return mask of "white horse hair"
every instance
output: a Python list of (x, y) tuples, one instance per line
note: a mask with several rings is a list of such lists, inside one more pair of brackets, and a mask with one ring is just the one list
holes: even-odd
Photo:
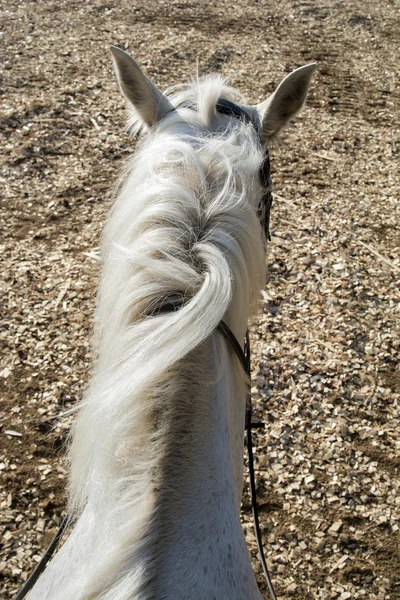
[[(74, 427), (70, 452), (71, 469), (69, 511), (75, 527), (28, 597), (40, 600), (260, 600), (261, 596), (254, 577), (239, 518), (242, 481), (246, 375), (233, 352), (216, 328), (222, 318), (229, 326), (240, 341), (264, 281), (266, 240), (258, 216), (262, 192), (258, 172), (264, 156), (264, 146), (302, 106), (315, 65), (307, 65), (289, 74), (269, 99), (258, 106), (240, 105), (252, 119), (252, 125), (215, 111), (219, 97), (238, 103), (244, 100), (218, 76), (206, 76), (162, 94), (144, 75), (134, 60), (119, 48), (111, 48), (120, 87), (131, 106), (130, 128), (145, 134), (135, 158), (130, 162), (103, 234), (103, 268), (96, 315), (98, 356), (90, 386)], [(182, 299), (180, 310), (164, 313), (156, 311), (164, 301)]]

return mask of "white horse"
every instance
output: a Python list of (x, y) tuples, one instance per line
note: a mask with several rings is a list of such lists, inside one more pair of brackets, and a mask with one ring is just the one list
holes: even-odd
[[(74, 529), (30, 593), (30, 600), (261, 600), (239, 518), (242, 489), (244, 415), (248, 380), (235, 354), (217, 328), (222, 318), (241, 341), (264, 282), (266, 240), (259, 218), (263, 192), (259, 176), (265, 146), (303, 105), (315, 65), (307, 65), (289, 74), (270, 98), (258, 106), (246, 106), (238, 92), (216, 76), (208, 76), (163, 93), (146, 78), (135, 61), (119, 48), (111, 48), (119, 84), (131, 107), (130, 128), (145, 134), (138, 151), (129, 165), (103, 234), (103, 269), (97, 305), (97, 336), (98, 356), (91, 383), (75, 424), (70, 452), (71, 468), (69, 511)], [(233, 102), (249, 116), (244, 120), (215, 110), (220, 98)], [(172, 303), (177, 310), (162, 310)]]

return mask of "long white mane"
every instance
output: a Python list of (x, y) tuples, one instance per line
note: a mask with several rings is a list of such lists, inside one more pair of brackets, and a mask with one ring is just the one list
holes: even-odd
[[(104, 267), (98, 299), (97, 315), (98, 361), (89, 392), (76, 424), (71, 451), (71, 510), (77, 515), (89, 504), (95, 503), (93, 510), (104, 514), (104, 527), (111, 527), (106, 536), (109, 540), (125, 530), (128, 518), (130, 530), (137, 526), (139, 539), (151, 520), (157, 484), (158, 465), (169, 430), (162, 416), (166, 397), (174, 394), (174, 367), (213, 333), (224, 317), (235, 332), (243, 333), (249, 310), (254, 305), (264, 277), (264, 242), (257, 212), (261, 191), (258, 177), (263, 151), (254, 127), (239, 122), (229, 129), (229, 119), (215, 113), (215, 105), (220, 96), (237, 101), (237, 95), (220, 78), (207, 77), (184, 88), (170, 98), (174, 106), (195, 105), (196, 110), (180, 108), (162, 121), (143, 141), (134, 159), (129, 165), (127, 178), (116, 200), (103, 235)], [(170, 298), (181, 298), (184, 304), (177, 312), (150, 316), (163, 301)]]

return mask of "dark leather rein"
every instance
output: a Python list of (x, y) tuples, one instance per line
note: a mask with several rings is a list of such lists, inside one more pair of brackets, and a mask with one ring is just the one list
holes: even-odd
[[(264, 423), (252, 423), (252, 411), (251, 394), (249, 390), (245, 421), (246, 443), (248, 453), (248, 463), (252, 511), (258, 550), (262, 567), (270, 595), (272, 600), (277, 600), (273, 585), (268, 570), (262, 544), (262, 536), (259, 521), (254, 465), (252, 434), (252, 428), (264, 428)], [(263, 161), (259, 170), (260, 179), (263, 190), (263, 196), (259, 209), (260, 219), (267, 239), (270, 239), (269, 226), (272, 199), (269, 152), (266, 148)], [(33, 587), (38, 579), (45, 569), (56, 549), (69, 523), (69, 517), (65, 515), (57, 532), (39, 563), (15, 598), (15, 600), (23, 600)], [(234, 351), (248, 377), (251, 377), (250, 360), (250, 344), (248, 331), (247, 330), (243, 349), (229, 327), (222, 320), (217, 328), (229, 343)], [(249, 124), (255, 125), (247, 113), (239, 106), (227, 100), (220, 98), (217, 103), (216, 108), (217, 112), (237, 119)], [(177, 310), (182, 306), (183, 302), (172, 302), (164, 303), (151, 313), (152, 316)]]
[[(264, 428), (264, 422), (252, 422), (252, 410), (251, 393), (249, 390), (245, 420), (246, 443), (248, 454), (248, 464), (250, 487), (250, 493), (254, 526), (256, 535), (257, 546), (262, 567), (270, 595), (272, 600), (277, 600), (266, 562), (263, 547), (261, 530), (259, 520), (257, 496), (255, 478), (252, 432), (253, 428)], [(251, 373), (250, 364), (251, 359), (250, 352), (250, 344), (248, 330), (246, 334), (244, 348), (243, 350), (232, 332), (222, 320), (217, 328), (230, 343), (250, 380)]]

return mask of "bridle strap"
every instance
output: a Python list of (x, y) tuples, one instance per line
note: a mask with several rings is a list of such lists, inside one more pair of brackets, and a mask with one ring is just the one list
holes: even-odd
[(259, 170), (259, 174), (262, 187), (264, 191), (263, 200), (263, 207), (264, 211), (263, 218), (263, 225), (265, 233), (266, 238), (271, 242), (270, 227), (270, 217), (273, 199), (272, 190), (272, 179), (270, 173), (270, 159), (268, 150), (266, 150), (264, 154), (264, 158)]
[[(268, 569), (263, 548), (261, 529), (259, 519), (254, 463), (252, 429), (257, 428), (264, 427), (264, 423), (252, 423), (252, 409), (251, 394), (249, 391), (246, 412), (245, 428), (246, 434), (246, 445), (248, 453), (248, 462), (251, 500), (253, 519), (259, 556), (269, 592), (272, 600), (277, 600), (275, 592)], [(251, 360), (249, 334), (248, 329), (246, 332), (245, 341), (243, 350), (233, 333), (223, 320), (218, 324), (218, 329), (229, 342), (248, 377), (250, 378), (251, 374), (250, 364)]]
[(220, 114), (224, 114), (228, 116), (232, 116), (244, 122), (254, 124), (247, 112), (238, 105), (234, 103), (223, 98), (219, 98), (216, 105), (216, 109)]
[(23, 600), (33, 587), (45, 569), (48, 563), (53, 555), (68, 524), (69, 517), (65, 516), (62, 520), (61, 524), (42, 558), (15, 598), (14, 600)]
[(224, 321), (220, 321), (217, 328), (224, 336), (228, 340), (235, 352), (245, 372), (250, 376), (250, 361), (248, 344), (247, 343), (248, 333), (246, 333), (246, 338), (244, 350), (242, 348), (231, 330)]
[[(263, 194), (261, 206), (262, 225), (264, 230), (266, 239), (271, 240), (269, 227), (270, 223), (270, 215), (273, 197), (272, 194), (272, 181), (270, 173), (270, 161), (268, 149), (266, 147), (264, 154), (263, 160), (259, 169), (259, 174), (261, 185), (263, 190)], [(250, 124), (257, 128), (250, 116), (242, 107), (234, 103), (223, 98), (219, 98), (216, 105), (216, 109), (218, 113), (231, 117), (233, 117), (247, 124)]]

